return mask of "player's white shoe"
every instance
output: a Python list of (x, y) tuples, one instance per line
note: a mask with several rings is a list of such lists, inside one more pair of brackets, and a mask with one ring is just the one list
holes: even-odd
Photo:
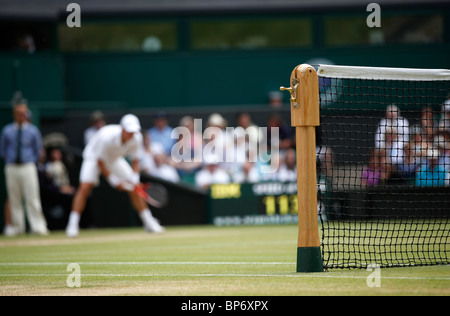
[(45, 228), (40, 230), (34, 231), (33, 232), (34, 235), (42, 236), (46, 236), (50, 235), (50, 231), (47, 229)]
[(164, 226), (163, 228), (156, 219), (152, 217), (152, 218), (147, 220), (145, 226), (145, 230), (149, 232), (157, 233), (161, 233), (165, 232)]
[(78, 237), (79, 233), (79, 229), (78, 225), (71, 225), (69, 224), (66, 228), (66, 233), (67, 237), (72, 238)]
[(73, 211), (72, 211), (69, 216), (68, 225), (67, 223), (66, 230), (66, 235), (70, 238), (74, 238), (78, 236), (79, 234), (79, 229), (80, 213)]
[(12, 237), (10, 236), (15, 236), (19, 234), (18, 230), (13, 226), (11, 225), (7, 225), (4, 230), (4, 235), (7, 236)]

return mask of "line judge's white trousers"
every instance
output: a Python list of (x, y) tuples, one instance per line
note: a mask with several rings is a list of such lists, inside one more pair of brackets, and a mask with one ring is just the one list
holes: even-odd
[(25, 221), (24, 202), (29, 225), (33, 233), (45, 233), (47, 230), (47, 225), (46, 220), (43, 214), (40, 196), (40, 190), (37, 169), (36, 165), (33, 163), (27, 163), (18, 165), (14, 164), (7, 164), (5, 168), (6, 186), (11, 209), (11, 223), (19, 233), (25, 233)]

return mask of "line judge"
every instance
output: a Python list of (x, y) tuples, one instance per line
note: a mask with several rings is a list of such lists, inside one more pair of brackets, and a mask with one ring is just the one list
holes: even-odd
[(28, 121), (29, 117), (29, 110), (25, 100), (19, 100), (13, 107), (13, 114), (14, 122), (9, 124), (4, 127), (1, 134), (0, 149), (0, 154), (5, 162), (5, 173), (7, 193), (10, 201), (11, 217), (11, 225), (13, 230), (9, 235), (25, 234), (26, 230), (26, 224), (23, 200), (25, 203), (25, 209), (29, 225), (32, 233), (39, 235), (48, 235), (47, 223), (43, 214), (40, 196), (40, 192), (37, 168), (37, 163), (42, 149), (42, 137), (39, 129)]

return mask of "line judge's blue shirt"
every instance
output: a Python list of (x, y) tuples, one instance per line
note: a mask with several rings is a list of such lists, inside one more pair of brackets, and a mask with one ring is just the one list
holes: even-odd
[[(31, 124), (26, 123), (22, 125), (22, 132), (21, 163), (27, 163), (32, 162), (37, 164), (42, 147), (42, 137), (40, 132), (36, 126)], [(18, 142), (17, 136), (18, 136), (18, 123), (10, 123), (3, 128), (0, 140), (0, 156), (4, 159), (5, 163), (15, 163), (16, 159)]]

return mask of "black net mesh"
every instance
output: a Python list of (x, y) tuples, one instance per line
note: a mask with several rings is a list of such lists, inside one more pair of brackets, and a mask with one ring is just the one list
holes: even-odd
[(371, 264), (377, 264), (382, 267), (445, 264), (449, 264), (450, 197), (450, 103), (446, 104), (450, 91), (450, 81), (422, 81), (349, 79), (329, 78), (319, 75), (321, 120), (317, 136), (319, 219), (321, 223), (321, 237), (324, 268), (364, 268)]

